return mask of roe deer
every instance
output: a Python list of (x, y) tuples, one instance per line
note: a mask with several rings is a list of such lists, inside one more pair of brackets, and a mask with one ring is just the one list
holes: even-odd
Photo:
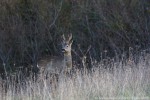
[(68, 37), (65, 37), (63, 33), (62, 38), (62, 51), (64, 56), (63, 58), (61, 57), (46, 57), (46, 59), (43, 59), (39, 61), (38, 66), (40, 70), (41, 73), (52, 74), (60, 74), (61, 72), (66, 73), (66, 72), (70, 72), (70, 71), (72, 68), (72, 62), (71, 47), (73, 42), (72, 38), (72, 34), (69, 34)]

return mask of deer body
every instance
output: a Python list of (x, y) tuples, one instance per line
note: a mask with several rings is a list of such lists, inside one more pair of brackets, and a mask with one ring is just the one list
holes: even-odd
[(64, 34), (63, 36), (62, 47), (62, 51), (64, 56), (62, 57), (45, 57), (45, 58), (40, 60), (38, 64), (39, 68), (40, 68), (40, 72), (43, 73), (51, 73), (51, 74), (53, 73), (58, 74), (62, 72), (70, 72), (70, 71), (72, 68), (72, 58), (71, 51), (72, 39), (72, 35), (68, 36), (68, 38), (65, 38)]

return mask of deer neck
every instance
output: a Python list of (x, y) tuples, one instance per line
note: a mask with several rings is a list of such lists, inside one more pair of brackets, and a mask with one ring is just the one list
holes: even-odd
[(71, 52), (65, 52), (64, 54), (64, 58), (66, 62), (68, 61), (72, 61), (72, 57)]

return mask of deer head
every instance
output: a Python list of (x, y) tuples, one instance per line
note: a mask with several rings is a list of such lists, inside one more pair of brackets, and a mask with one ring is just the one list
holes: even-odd
[(73, 42), (72, 38), (72, 34), (69, 34), (66, 38), (63, 33), (62, 37), (63, 41), (62, 42), (62, 52), (67, 53), (71, 53), (71, 47)]

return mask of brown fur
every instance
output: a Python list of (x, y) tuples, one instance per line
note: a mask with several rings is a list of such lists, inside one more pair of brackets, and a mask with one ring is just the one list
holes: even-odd
[(51, 56), (46, 57), (43, 59), (42, 59), (38, 62), (38, 66), (40, 70), (41, 73), (48, 73), (53, 74), (51, 73), (59, 74), (63, 72), (70, 72), (70, 71), (72, 68), (72, 59), (71, 50), (71, 46), (73, 41), (72, 40), (72, 34), (70, 35), (67, 37), (66, 38), (63, 34), (62, 39), (63, 39), (62, 44), (62, 48), (64, 56), (65, 57), (49, 57)]

